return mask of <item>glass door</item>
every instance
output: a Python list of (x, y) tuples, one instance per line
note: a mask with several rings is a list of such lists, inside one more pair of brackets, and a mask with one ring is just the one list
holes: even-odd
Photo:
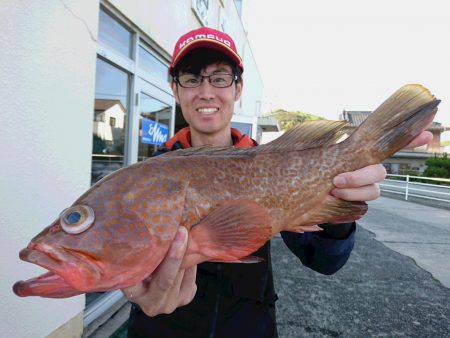
[(138, 152), (138, 161), (142, 161), (152, 156), (153, 152), (166, 141), (168, 140), (171, 123), (172, 107), (150, 96), (144, 92), (141, 92), (140, 95), (138, 112), (139, 118), (139, 129)]
[(142, 161), (152, 156), (155, 150), (174, 135), (174, 130), (175, 101), (173, 96), (141, 79), (137, 79), (137, 90), (138, 94), (136, 110), (133, 117), (132, 150), (132, 162)]

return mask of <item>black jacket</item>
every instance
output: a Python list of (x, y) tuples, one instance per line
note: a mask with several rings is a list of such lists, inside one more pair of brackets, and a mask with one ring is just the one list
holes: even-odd
[[(275, 313), (275, 302), (277, 298), (274, 290), (270, 251), (270, 242), (268, 242), (253, 255), (263, 258), (262, 262), (254, 264), (218, 263), (207, 262), (198, 265), (196, 282), (198, 288), (194, 300), (189, 304), (179, 308), (169, 315), (162, 314), (151, 318), (147, 317), (137, 305), (133, 304), (131, 312), (128, 333), (128, 337), (235, 337), (250, 337), (254, 338), (271, 337), (277, 337)], [(334, 273), (345, 264), (353, 247), (355, 223), (350, 223), (337, 226), (321, 225), (326, 229), (319, 234), (313, 233), (298, 234), (287, 232), (282, 233), (283, 240), (289, 248), (301, 261), (304, 265), (320, 273), (327, 274)], [(176, 150), (183, 147), (177, 141), (170, 150)], [(169, 150), (162, 148), (156, 155), (163, 153)]]

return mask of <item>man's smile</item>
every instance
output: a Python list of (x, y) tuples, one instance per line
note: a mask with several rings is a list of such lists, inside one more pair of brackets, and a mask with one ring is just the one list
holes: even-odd
[(211, 107), (209, 108), (197, 108), (196, 111), (203, 114), (212, 114), (218, 111), (220, 109), (215, 107)]

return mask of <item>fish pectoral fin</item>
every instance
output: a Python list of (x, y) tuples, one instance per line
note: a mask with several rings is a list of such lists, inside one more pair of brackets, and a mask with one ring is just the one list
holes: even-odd
[(257, 262), (257, 260), (247, 256), (257, 250), (269, 240), (271, 236), (271, 222), (268, 212), (254, 201), (242, 199), (238, 199), (224, 202), (220, 204), (206, 216), (191, 228), (189, 238), (189, 245), (187, 251), (187, 255), (202, 257), (202, 261), (229, 262), (240, 262), (244, 263)]
[(289, 222), (296, 225), (288, 227), (284, 230), (295, 232), (303, 232), (318, 231), (323, 230), (316, 224), (327, 223), (343, 223), (352, 222), (361, 218), (367, 211), (368, 207), (366, 202), (354, 201), (347, 201), (328, 195), (326, 198), (324, 203), (306, 213), (304, 213), (297, 217), (295, 222)]

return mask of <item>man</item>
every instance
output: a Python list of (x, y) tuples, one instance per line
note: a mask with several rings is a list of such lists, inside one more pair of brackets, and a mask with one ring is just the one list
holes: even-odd
[[(269, 242), (254, 254), (264, 259), (258, 264), (204, 263), (186, 270), (179, 268), (187, 246), (188, 236), (186, 229), (181, 226), (166, 257), (149, 280), (124, 290), (124, 294), (134, 303), (130, 317), (129, 337), (277, 337), (274, 306), (276, 298), (273, 285)], [(241, 97), (243, 82), (242, 78), (243, 66), (232, 39), (224, 33), (208, 28), (200, 28), (182, 36), (176, 44), (169, 72), (172, 77), (171, 86), (175, 97), (189, 126), (183, 129), (167, 142), (161, 152), (205, 145), (247, 147), (256, 146), (256, 142), (230, 127), (235, 102)], [(348, 259), (354, 243), (355, 223), (319, 225), (325, 230), (316, 233), (282, 233), (283, 240), (304, 265), (324, 274), (332, 274), (342, 267)], [(331, 192), (334, 196), (351, 201), (367, 201), (379, 197), (379, 189), (376, 183), (384, 179), (386, 173), (382, 165), (374, 165), (353, 172), (340, 174), (333, 181), (336, 187)], [(410, 145), (414, 147), (430, 141), (430, 133), (424, 132)]]

